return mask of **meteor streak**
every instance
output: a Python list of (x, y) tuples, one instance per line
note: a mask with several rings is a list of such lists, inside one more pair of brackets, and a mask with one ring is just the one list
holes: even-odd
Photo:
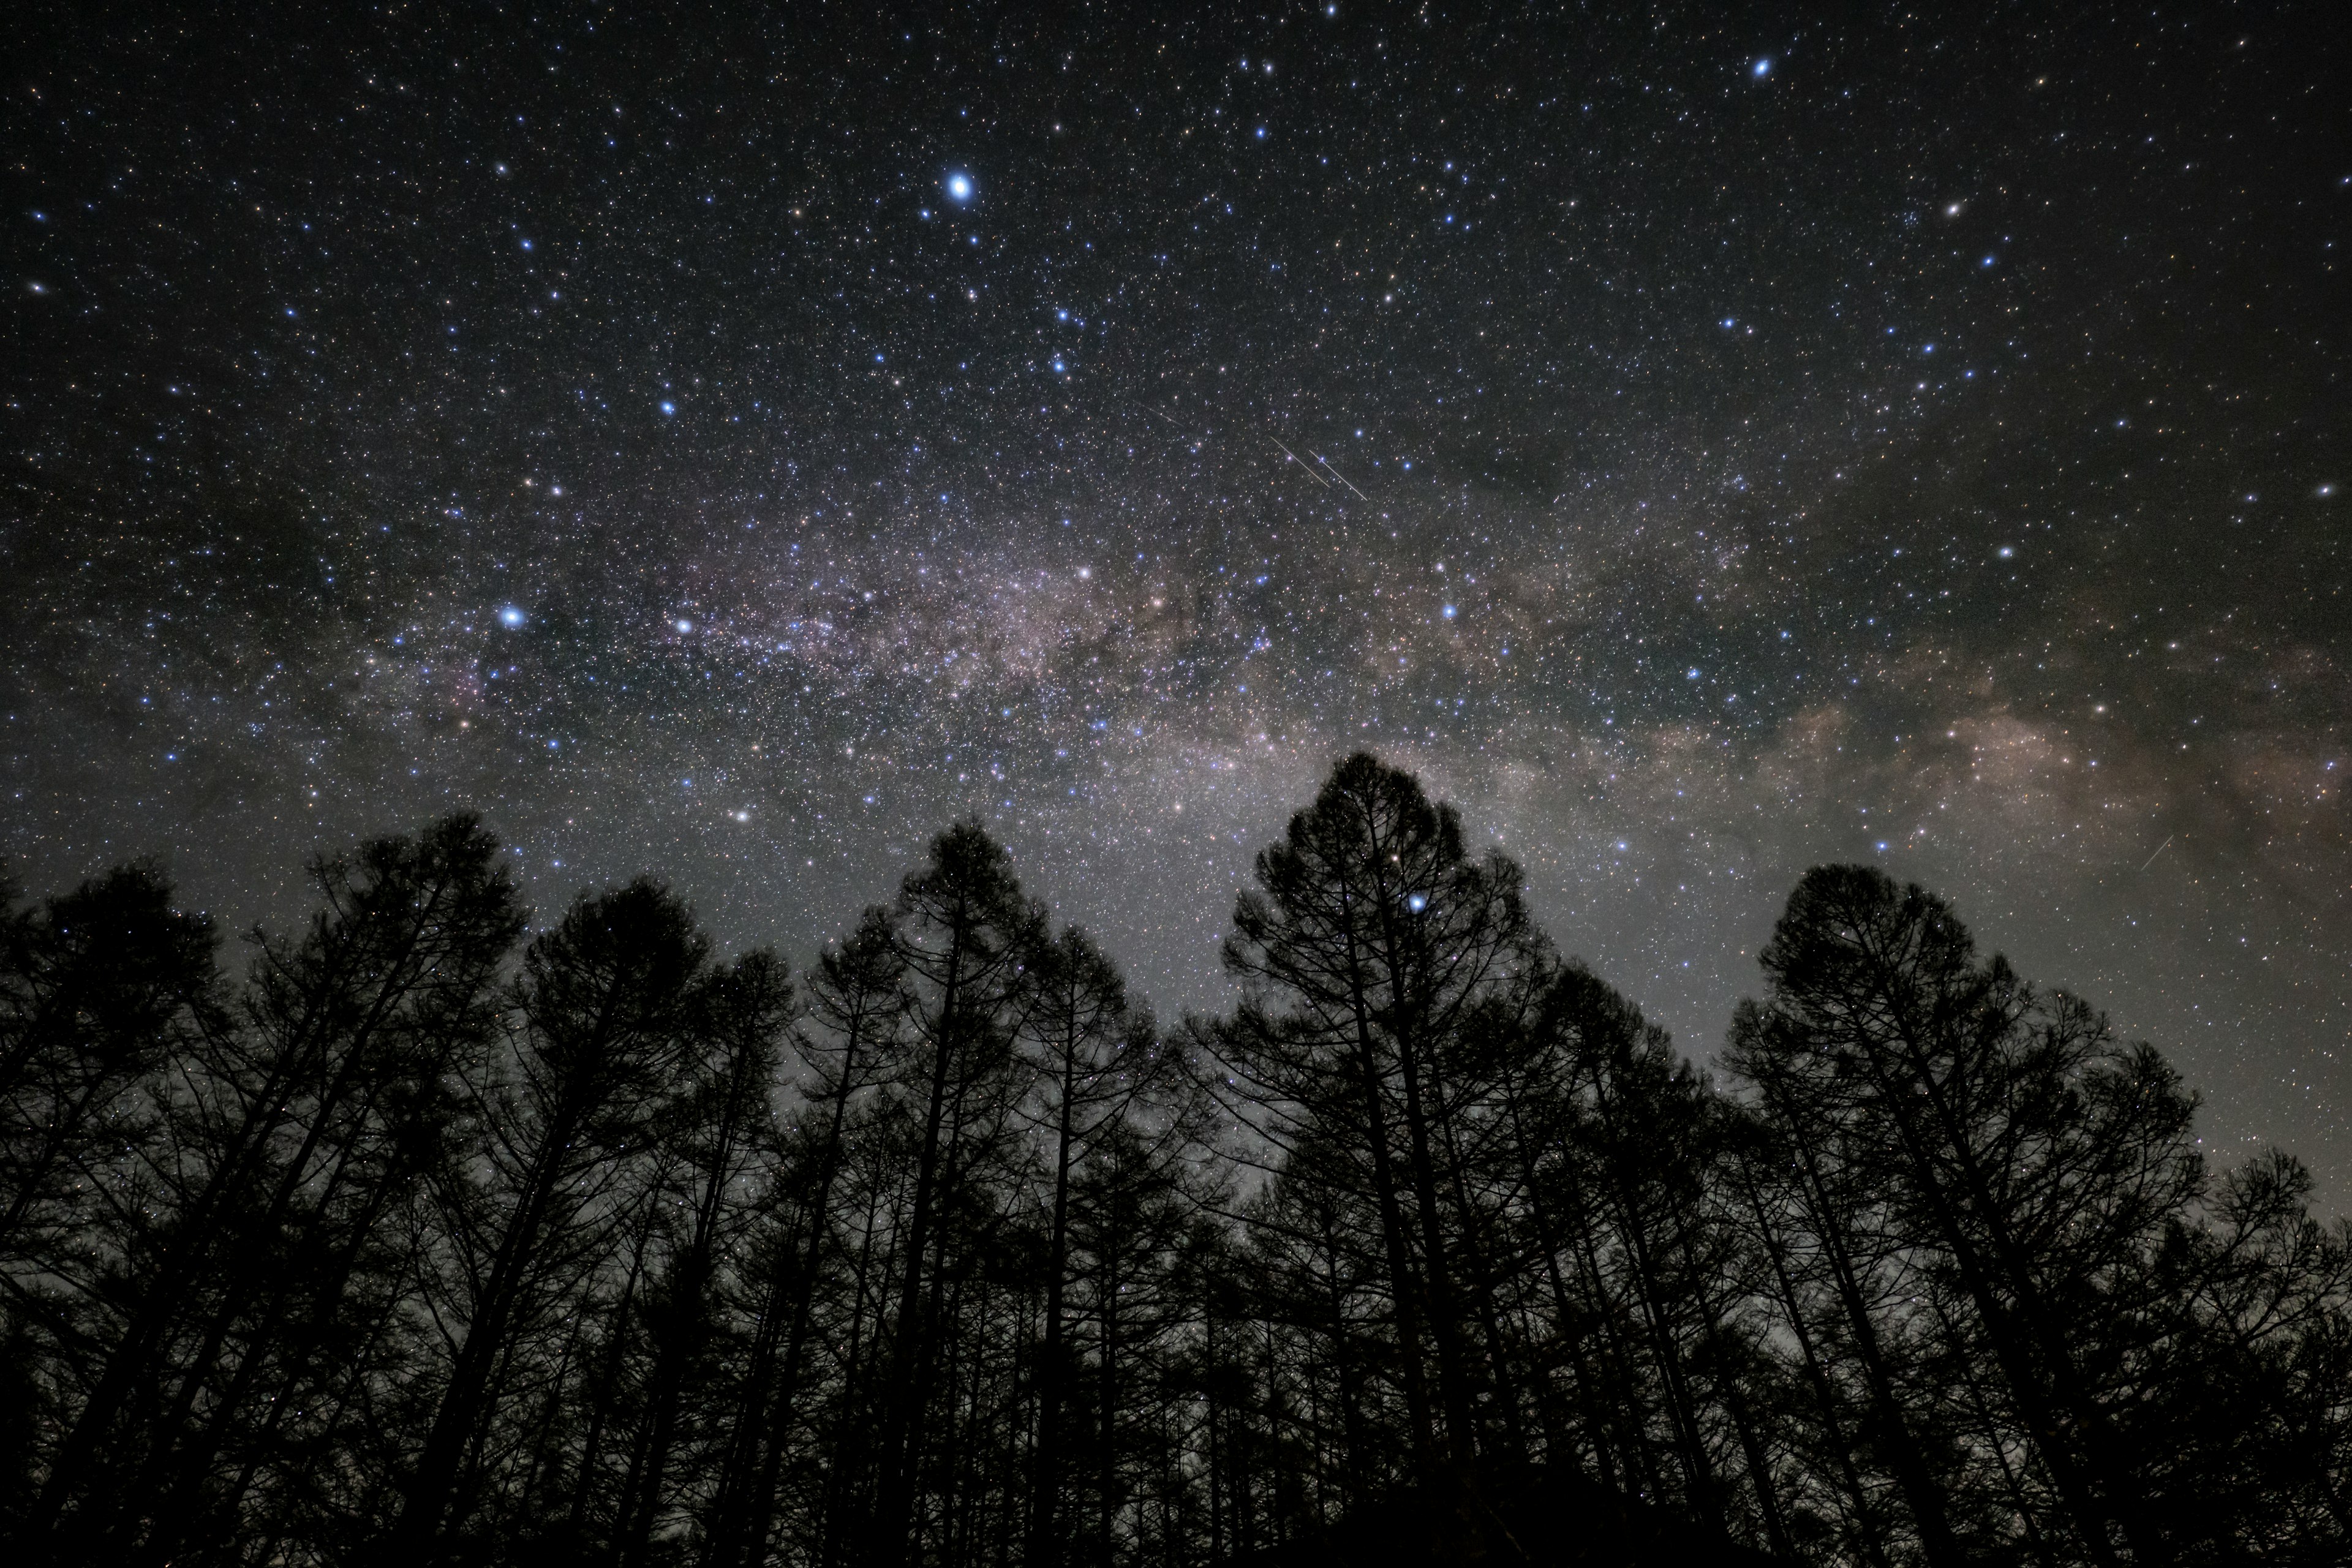
[(1325, 458), (1318, 454), (1316, 460), (1336, 479), (1361, 500), (1369, 501), (1369, 497), (1350, 481)]
[(1330, 482), (1325, 479), (1294, 452), (1277, 439), (1269, 436), (1269, 439), (1285, 453), (1289, 461), (1298, 464), (1309, 478), (1324, 488), (1330, 488)]

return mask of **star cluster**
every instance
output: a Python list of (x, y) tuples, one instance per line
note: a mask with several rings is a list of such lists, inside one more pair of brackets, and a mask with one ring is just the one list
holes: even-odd
[(2352, 1186), (2352, 841), (2347, 841), (2345, 239), (2352, 146), (2326, 9), (1895, 11), (1841, 23), (1702, 7), (1570, 20), (1311, 5), (1222, 22), (1108, 14), (677, 17), (597, 10), (445, 26), (402, 12), (53, 23), (8, 81), (5, 824), (0, 850), (35, 888), (151, 850), (232, 922), (298, 919), (301, 858), (463, 804), (486, 811), (544, 910), (580, 886), (657, 869), (731, 939), (808, 952), (960, 814), (982, 815), (1063, 914), (1094, 927), (1167, 1012), (1220, 999), (1215, 942), (1251, 858), (1339, 754), (1365, 746), (1412, 768), (1522, 862), (1547, 923), (1706, 1055), (1790, 882), (1808, 863), (1865, 858), (1938, 889), (2031, 975), (2079, 989), (2168, 1048), (2206, 1095), (2218, 1154), (2276, 1139), (2307, 1154), (2338, 1207)]

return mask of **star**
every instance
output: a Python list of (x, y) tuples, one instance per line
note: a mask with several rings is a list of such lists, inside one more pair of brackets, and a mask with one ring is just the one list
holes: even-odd
[[(2352, 938), (2305, 893), (2352, 885), (2339, 794), (2307, 802), (2289, 775), (2338, 752), (2343, 470), (2326, 445), (2342, 346), (2326, 331), (2343, 273), (2327, 139), (2279, 104), (2330, 102), (2326, 49), (2213, 50), (2196, 29), (2115, 33), (2084, 8), (2044, 8), (2033, 51), (2082, 68), (2017, 79), (2015, 37), (1927, 18), (1903, 31), (1811, 19), (1797, 80), (1706, 26), (1601, 9), (1572, 31), (1532, 9), (1469, 31), (1331, 18), (1310, 49), (1275, 16), (1198, 34), (1088, 11), (1053, 31), (820, 30), (784, 52), (634, 50), (607, 26), (324, 30), (243, 61), (236, 95), (197, 91), (207, 60), (146, 33), (43, 46), (13, 222), (21, 334), (7, 395), (11, 698), (0, 856), (27, 889), (70, 888), (116, 857), (157, 853), (225, 928), (300, 925), (299, 862), (467, 805), (530, 856), (536, 908), (646, 871), (689, 896), (719, 942), (806, 957), (897, 881), (937, 827), (977, 812), (1015, 848), (1026, 885), (1093, 930), (1165, 1016), (1226, 1005), (1213, 942), (1252, 856), (1356, 745), (1416, 770), (1475, 837), (1507, 836), (1546, 924), (1704, 1058), (1756, 979), (1754, 941), (1806, 865), (1871, 852), (1951, 900), (2024, 973), (2075, 977), (2209, 1092), (2221, 1133), (2297, 1147), (2344, 1207)], [(2254, 924), (2303, 954), (2255, 973), (2210, 938)], [(2164, 126), (2111, 81), (2162, 82)], [(1173, 799), (1211, 849), (1169, 852)]]

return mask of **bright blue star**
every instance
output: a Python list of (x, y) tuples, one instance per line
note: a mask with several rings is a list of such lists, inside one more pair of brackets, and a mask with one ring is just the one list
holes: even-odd
[(1752, 75), (1759, 79), (1767, 76), (1771, 72), (1773, 62), (1769, 57), (1759, 58), (1753, 63)]
[(965, 174), (960, 172), (949, 174), (945, 184), (945, 189), (950, 199), (959, 204), (968, 203), (975, 193), (972, 180)]
[(520, 607), (509, 605), (499, 612), (499, 618), (501, 624), (510, 629), (520, 628), (526, 624), (527, 616)]
[(666, 416), (674, 416), (676, 412), (676, 406), (674, 402), (665, 400), (659, 404), (660, 411)]

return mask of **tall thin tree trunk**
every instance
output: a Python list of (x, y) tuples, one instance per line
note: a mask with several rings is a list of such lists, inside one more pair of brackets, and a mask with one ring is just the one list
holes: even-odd
[(1783, 1310), (1797, 1342), (1827, 1440), (1837, 1459), (1851, 1521), (1866, 1559), (1873, 1568), (1887, 1568), (1882, 1537), (1870, 1515), (1867, 1497), (1857, 1467), (1853, 1447), (1838, 1417), (1838, 1403), (1830, 1385), (1786, 1263), (1784, 1247), (1768, 1218), (1759, 1190), (1742, 1163), (1735, 1162), (1738, 1180), (1757, 1223), (1759, 1237), (1771, 1267)]
[(1069, 1224), (1068, 1208), (1077, 1057), (1075, 1021), (1065, 1027), (1058, 1095), (1042, 1342), (1037, 1369), (1037, 1399), (1034, 1473), (1025, 1561), (1029, 1568), (1058, 1568), (1062, 1558), (1057, 1520), (1064, 1434), (1064, 1361), (1063, 1312)]

